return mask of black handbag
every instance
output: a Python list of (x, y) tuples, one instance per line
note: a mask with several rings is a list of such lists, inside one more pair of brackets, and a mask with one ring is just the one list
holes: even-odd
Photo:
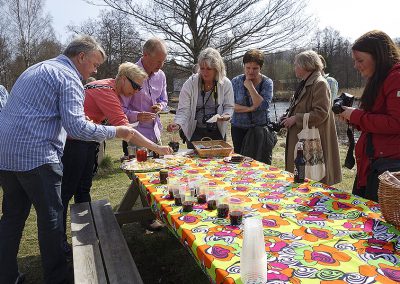
[(258, 161), (271, 165), (272, 161), (272, 151), (277, 142), (277, 137), (276, 132), (272, 131), (271, 132), (267, 126), (258, 126), (249, 128), (243, 140), (241, 149), (239, 154), (250, 157)]

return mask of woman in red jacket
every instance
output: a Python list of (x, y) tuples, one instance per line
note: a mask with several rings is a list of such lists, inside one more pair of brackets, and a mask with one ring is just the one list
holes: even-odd
[[(367, 81), (361, 98), (360, 109), (348, 107), (342, 107), (346, 109), (339, 115), (357, 127), (361, 132), (355, 151), (357, 166), (357, 174), (353, 189), (353, 193), (371, 200), (377, 201), (377, 192), (378, 188), (377, 173), (385, 169), (400, 170), (400, 50), (387, 34), (381, 31), (374, 30), (363, 35), (356, 40), (352, 48), (352, 56), (355, 62), (355, 67)], [(389, 162), (395, 165), (391, 167), (387, 166)]]
[[(118, 69), (118, 73), (115, 79), (105, 79), (91, 82), (85, 86), (85, 92), (84, 111), (86, 116), (95, 123), (99, 124), (107, 118), (108, 123), (114, 126), (123, 125), (128, 125), (129, 122), (122, 108), (121, 102), (122, 96), (129, 97), (137, 94), (148, 75), (138, 66), (130, 62), (125, 62), (120, 65)], [(63, 167), (64, 165), (61, 189), (61, 196), (64, 209), (63, 223), (64, 231), (64, 241), (63, 245), (67, 258), (71, 259), (71, 248), (67, 241), (67, 237), (65, 233), (66, 223), (66, 218), (69, 201), (74, 197), (75, 203), (90, 202), (91, 200), (90, 192), (96, 160), (96, 152), (99, 146), (97, 142), (76, 140), (67, 138), (62, 159)], [(140, 132), (136, 131), (130, 142), (145, 147), (162, 155), (171, 154), (173, 150), (166, 146), (157, 145), (145, 137)]]

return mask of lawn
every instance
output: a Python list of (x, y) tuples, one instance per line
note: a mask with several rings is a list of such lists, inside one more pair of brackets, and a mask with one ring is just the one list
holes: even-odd
[[(173, 235), (166, 229), (153, 233), (147, 231), (138, 224), (134, 223), (123, 226), (122, 230), (132, 253), (134, 259), (145, 283), (208, 283), (207, 279), (190, 255)], [(122, 154), (121, 140), (111, 140), (107, 142), (106, 153), (107, 157), (93, 183), (92, 190), (92, 199), (109, 199), (113, 207), (117, 206), (121, 200), (130, 182), (128, 178), (119, 168), (120, 164), (119, 159)], [(39, 249), (37, 239), (36, 216), (33, 209), (25, 226), (18, 256), (20, 271), (26, 273), (26, 283), (43, 283)], [(273, 157), (273, 165), (282, 168), (284, 167), (284, 137), (280, 137), (274, 150)], [(347, 191), (351, 191), (355, 170), (343, 169), (343, 181), (335, 187)], [(345, 145), (340, 145), (341, 160), (344, 161), (347, 148)], [(165, 125), (172, 120), (172, 116), (163, 114), (162, 118)], [(163, 143), (165, 144), (172, 138), (166, 134)], [(231, 142), (229, 136), (227, 142)], [(69, 224), (67, 230), (70, 231)]]

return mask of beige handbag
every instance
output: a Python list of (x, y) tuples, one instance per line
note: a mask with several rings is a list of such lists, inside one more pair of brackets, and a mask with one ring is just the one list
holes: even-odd
[[(319, 131), (316, 127), (308, 128), (309, 113), (305, 113), (303, 117), (303, 127), (302, 131), (298, 135), (298, 139), (304, 143), (304, 155), (306, 162), (305, 172), (305, 176), (310, 179), (317, 181), (319, 181), (325, 177), (326, 171), (321, 141)], [(296, 148), (294, 152), (294, 156), (295, 158), (297, 153)]]

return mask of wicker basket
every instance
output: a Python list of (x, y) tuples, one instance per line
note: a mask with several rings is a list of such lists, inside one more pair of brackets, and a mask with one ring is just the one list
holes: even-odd
[(226, 157), (230, 155), (233, 150), (232, 146), (228, 144), (228, 143), (222, 140), (212, 140), (212, 139), (208, 137), (204, 137), (199, 141), (193, 141), (192, 143), (195, 149), (200, 157)]
[[(389, 179), (387, 174), (384, 173), (379, 176), (380, 181), (379, 185), (378, 196), (379, 202), (384, 219), (389, 223), (397, 227), (400, 227), (400, 210), (399, 206), (400, 202), (400, 186)], [(392, 172), (391, 174), (395, 176), (398, 179), (400, 179), (400, 172)]]

